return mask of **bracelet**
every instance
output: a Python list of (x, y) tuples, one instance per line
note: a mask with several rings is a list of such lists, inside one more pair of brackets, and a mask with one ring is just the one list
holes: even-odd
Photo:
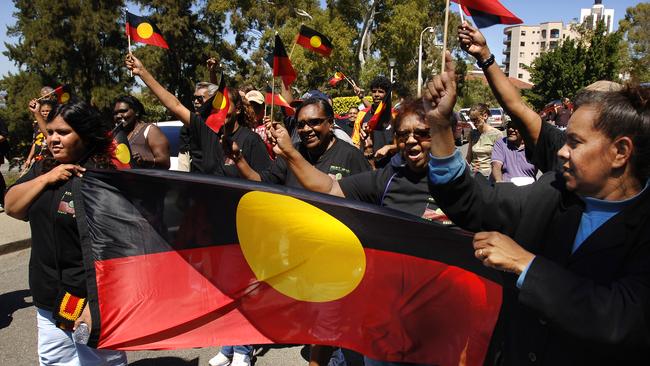
[(491, 54), (485, 61), (477, 60), (477, 64), (481, 69), (485, 70), (495, 62), (495, 58), (494, 54)]

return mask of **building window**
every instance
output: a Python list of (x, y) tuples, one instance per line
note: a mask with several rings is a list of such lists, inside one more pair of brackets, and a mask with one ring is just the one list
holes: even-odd
[(523, 42), (520, 42), (520, 46), (523, 47), (525, 46), (525, 42), (521, 41)]
[(523, 79), (523, 74), (519, 73), (518, 76), (519, 79)]
[(524, 57), (525, 53), (524, 55), (524, 52), (520, 52), (519, 55), (519, 57)]
[(547, 31), (545, 30), (540, 31), (542, 32), (542, 38), (546, 38)]
[(525, 64), (523, 63), (519, 63), (518, 67), (519, 66), (521, 68), (525, 67)]
[(546, 47), (546, 42), (541, 42), (541, 49), (545, 49)]
[(549, 44), (549, 48), (552, 49), (553, 49), (557, 48), (558, 44), (558, 42), (556, 41), (551, 41)]
[(524, 30), (522, 30), (520, 34), (522, 35), (520, 36), (526, 36), (526, 31)]
[(559, 38), (560, 31), (558, 30), (560, 29), (552, 29), (550, 32), (550, 38)]

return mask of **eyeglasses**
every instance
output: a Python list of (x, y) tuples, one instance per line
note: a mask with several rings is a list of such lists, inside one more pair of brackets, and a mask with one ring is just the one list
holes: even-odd
[(404, 142), (408, 140), (409, 136), (413, 135), (414, 139), (419, 142), (424, 141), (429, 141), (431, 138), (430, 131), (426, 129), (419, 129), (415, 130), (403, 130), (399, 131), (399, 130), (395, 132), (396, 139), (400, 142)]
[(192, 96), (192, 101), (195, 102), (193, 101), (197, 101), (201, 103), (205, 102), (204, 101), (203, 98), (204, 97), (199, 95), (196, 95)]
[(118, 109), (120, 110), (115, 110), (113, 111), (113, 115), (124, 114), (128, 112), (130, 110), (128, 109)]
[(305, 120), (299, 121), (297, 121), (297, 125), (298, 129), (302, 129), (307, 125), (311, 127), (316, 127), (320, 125), (324, 122), (330, 118), (314, 118), (312, 119)]

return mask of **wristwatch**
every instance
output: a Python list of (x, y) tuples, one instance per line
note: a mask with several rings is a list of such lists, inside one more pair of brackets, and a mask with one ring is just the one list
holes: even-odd
[(480, 58), (478, 61), (477, 59), (477, 64), (481, 69), (485, 70), (495, 62), (495, 58), (494, 54), (492, 54), (485, 60), (481, 61)]

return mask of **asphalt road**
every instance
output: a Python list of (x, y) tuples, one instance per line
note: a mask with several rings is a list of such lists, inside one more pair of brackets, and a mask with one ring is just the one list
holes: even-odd
[[(35, 312), (28, 286), (28, 265), (30, 249), (24, 250), (0, 256), (0, 365), (31, 366), (38, 364), (37, 351), (37, 333)], [(210, 358), (216, 354), (218, 347), (210, 348), (185, 350), (128, 352), (129, 364), (137, 366), (207, 366)], [(300, 355), (301, 347), (292, 347), (274, 346), (260, 349), (255, 352), (261, 352), (256, 358), (255, 365), (262, 366), (280, 365), (285, 366), (295, 366), (308, 364)]]

